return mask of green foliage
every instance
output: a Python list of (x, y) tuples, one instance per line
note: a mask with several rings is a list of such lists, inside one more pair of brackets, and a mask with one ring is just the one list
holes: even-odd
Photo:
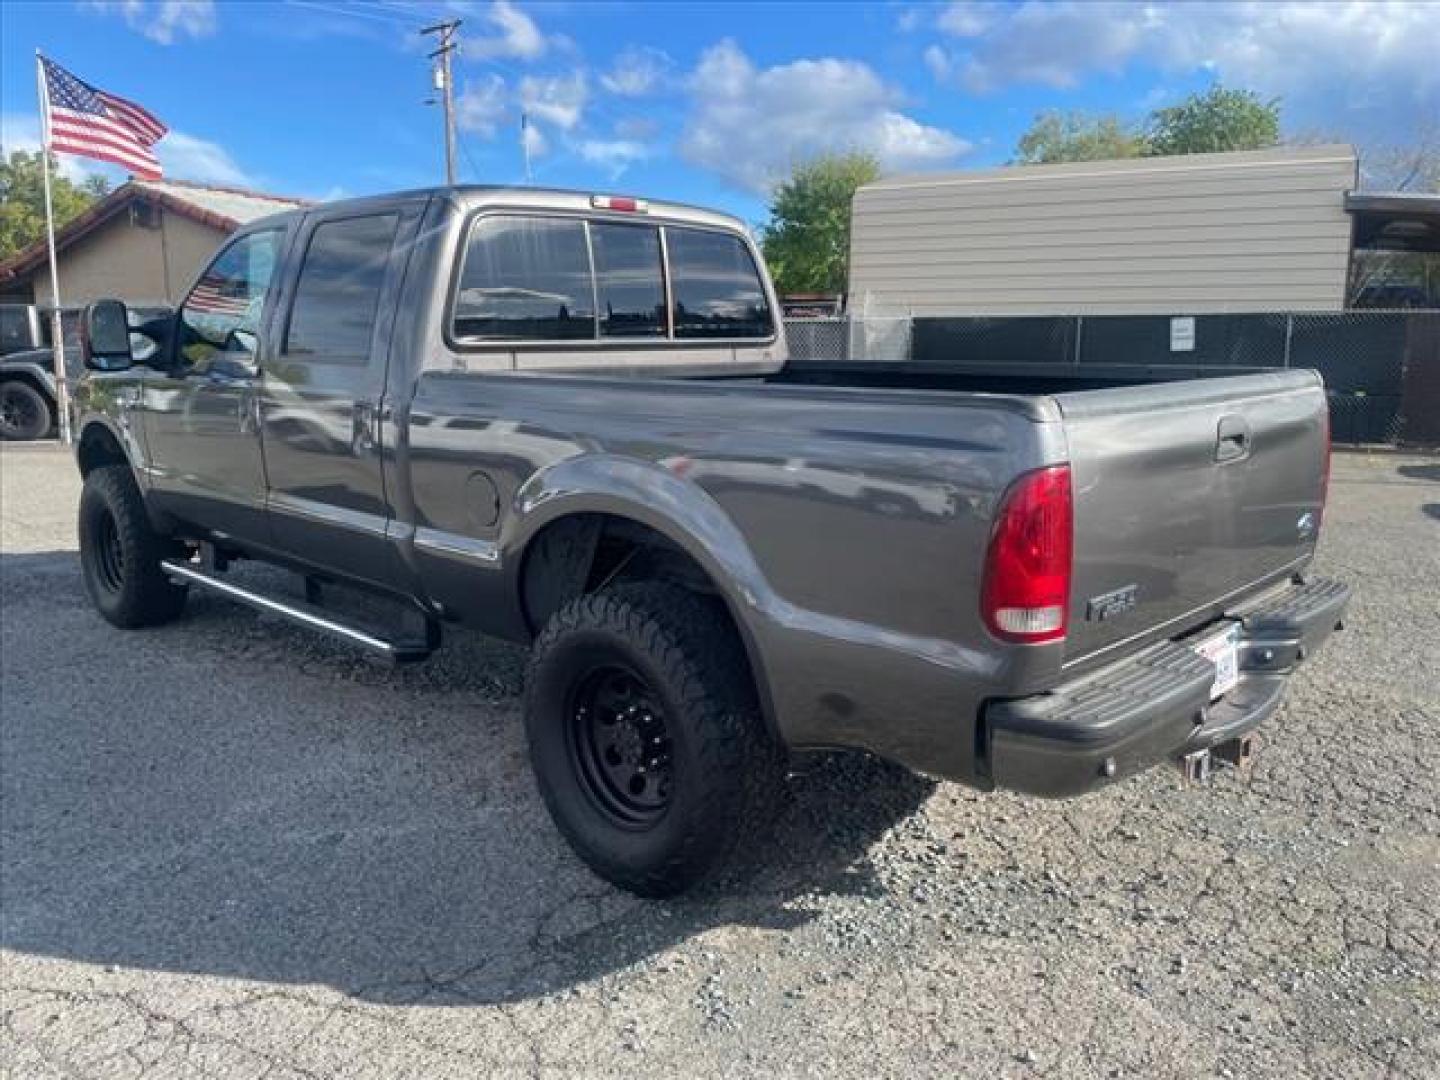
[(1019, 140), (1012, 164), (1044, 164), (1257, 149), (1278, 145), (1280, 138), (1280, 111), (1278, 101), (1264, 101), (1249, 91), (1227, 89), (1218, 85), (1205, 92), (1193, 94), (1177, 105), (1152, 112), (1143, 127), (1133, 127), (1114, 115), (1089, 116), (1081, 113), (1051, 111), (1040, 114)]
[(1177, 105), (1155, 111), (1151, 115), (1147, 139), (1147, 154), (1159, 156), (1264, 149), (1280, 143), (1280, 110), (1278, 100), (1264, 101), (1251, 91), (1227, 89), (1216, 84), (1207, 92), (1193, 94)]
[(763, 252), (780, 293), (810, 292), (839, 293), (846, 291), (851, 205), (857, 187), (880, 178), (879, 160), (865, 152), (820, 156), (795, 167), (790, 178), (776, 189), (770, 207), (770, 221), (762, 236)]
[[(0, 165), (0, 259), (8, 258), (45, 236), (45, 218), (41, 156), (39, 152), (14, 151)], [(108, 186), (102, 177), (89, 177), (81, 187), (59, 174), (52, 154), (51, 161), (52, 196), (57, 229), (81, 213), (98, 198), (108, 193)]]
[(1146, 148), (1143, 136), (1112, 115), (1094, 117), (1078, 112), (1047, 111), (1039, 115), (1020, 139), (1012, 164), (1045, 164), (1140, 157)]

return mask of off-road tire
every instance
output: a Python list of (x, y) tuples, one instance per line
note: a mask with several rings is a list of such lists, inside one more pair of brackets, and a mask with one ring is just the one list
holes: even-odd
[[(580, 597), (562, 606), (549, 621), (535, 644), (527, 675), (525, 719), (532, 762), (542, 796), (555, 823), (577, 854), (603, 879), (642, 896), (662, 897), (686, 890), (726, 862), (741, 836), (761, 834), (784, 782), (784, 753), (767, 729), (737, 634), (720, 602), (668, 584), (635, 583)], [(573, 730), (576, 691), (594, 671), (622, 665), (649, 686), (663, 714), (668, 744), (668, 803), (655, 821), (622, 824), (600, 804), (578, 758)]]
[(188, 590), (170, 580), (159, 567), (163, 559), (183, 556), (183, 545), (154, 531), (147, 516), (142, 496), (127, 465), (111, 465), (95, 469), (86, 477), (80, 501), (79, 518), (80, 553), (85, 588), (98, 612), (115, 627), (132, 628), (157, 625), (176, 619), (183, 609)]
[(42, 439), (50, 434), (54, 427), (54, 409), (46, 396), (30, 383), (21, 378), (8, 378), (0, 381), (0, 438), (9, 441), (26, 441)]

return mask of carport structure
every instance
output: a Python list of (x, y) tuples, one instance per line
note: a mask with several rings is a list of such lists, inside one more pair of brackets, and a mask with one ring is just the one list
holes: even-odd
[(1344, 204), (1352, 219), (1349, 307), (1355, 308), (1406, 308), (1423, 310), (1404, 317), (1407, 323), (1401, 374), (1401, 394), (1404, 405), (1403, 437), (1412, 444), (1440, 445), (1440, 330), (1440, 193), (1348, 193)]
[(1401, 307), (1440, 308), (1440, 194), (1351, 192), (1345, 196), (1345, 208), (1352, 220), (1350, 307)]

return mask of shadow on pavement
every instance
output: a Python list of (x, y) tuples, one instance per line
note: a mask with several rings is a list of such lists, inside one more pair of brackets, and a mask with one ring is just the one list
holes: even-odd
[(1433, 464), (1405, 464), (1397, 466), (1397, 474), (1408, 478), (1435, 481), (1440, 481), (1440, 463)]
[(88, 608), (73, 551), (1, 556), (4, 721), (0, 723), (0, 927), (8, 950), (98, 964), (288, 984), (327, 984), (367, 1001), (437, 1005), (521, 1000), (596, 979), (716, 927), (790, 927), (812, 919), (825, 895), (879, 890), (865, 853), (886, 830), (913, 814), (935, 785), (859, 756), (829, 758), (793, 781), (790, 803), (770, 835), (751, 839), (746, 859), (725, 879), (674, 902), (648, 903), (611, 889), (580, 866), (554, 831), (529, 777), (508, 648), (462, 635), (424, 671), (386, 671), (221, 601), (193, 596), (187, 617), (167, 627), (133, 633), (114, 631)]
[(1440, 520), (1440, 503), (1428, 503), (1421, 506), (1422, 513), (1436, 520)]

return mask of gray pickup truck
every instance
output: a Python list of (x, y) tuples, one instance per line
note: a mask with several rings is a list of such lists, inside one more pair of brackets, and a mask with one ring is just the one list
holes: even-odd
[[(576, 193), (463, 186), (341, 202), (256, 221), (228, 241), (172, 317), (147, 326), (158, 345), (143, 364), (133, 355), (123, 304), (105, 300), (86, 309), (85, 375), (76, 394), (81, 554), (86, 586), (100, 614), (121, 628), (158, 624), (180, 615), (189, 588), (211, 589), (402, 662), (427, 657), (453, 623), (533, 646), (524, 715), (538, 785), (559, 829), (599, 875), (644, 895), (672, 894), (699, 879), (761, 821), (795, 750), (853, 748), (978, 788), (1072, 797), (1172, 759), (1194, 773), (1247, 758), (1251, 731), (1278, 708), (1286, 678), (1338, 626), (1349, 595), (1344, 585), (1306, 577), (1324, 511), (1329, 447), (1326, 404), (1319, 377), (1307, 371), (1152, 385), (1063, 388), (1023, 379), (977, 386), (956, 373), (901, 364), (788, 363), (775, 293), (741, 223), (682, 205)], [(329, 581), (359, 586), (395, 601), (394, 630), (363, 627), (325, 606)], [(240, 557), (293, 567), (307, 596), (255, 592), (224, 573)]]

